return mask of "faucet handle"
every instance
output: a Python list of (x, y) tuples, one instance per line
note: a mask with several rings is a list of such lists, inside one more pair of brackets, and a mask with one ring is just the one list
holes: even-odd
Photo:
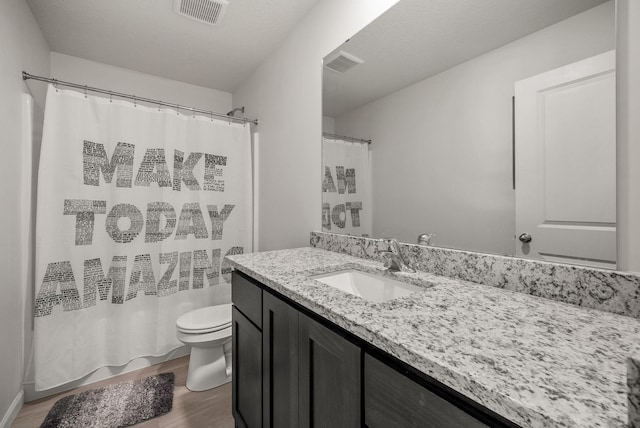
[(417, 243), (420, 245), (431, 245), (433, 237), (437, 234), (433, 233), (423, 233), (418, 236)]

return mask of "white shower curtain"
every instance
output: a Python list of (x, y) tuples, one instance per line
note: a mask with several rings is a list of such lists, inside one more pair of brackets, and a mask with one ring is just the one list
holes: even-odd
[(372, 230), (371, 179), (370, 163), (368, 145), (361, 143), (354, 143), (339, 139), (323, 137), (323, 150), (322, 215), (323, 231), (360, 236), (369, 236)]
[(39, 175), (37, 210), (35, 331), (34, 356), (36, 390), (48, 389), (77, 379), (102, 366), (124, 364), (137, 357), (163, 355), (181, 345), (176, 336), (175, 322), (178, 316), (195, 308), (230, 301), (229, 268), (222, 261), (225, 255), (251, 251), (251, 178), (250, 127), (170, 109), (146, 107), (125, 101), (91, 96), (50, 86), (48, 91)]

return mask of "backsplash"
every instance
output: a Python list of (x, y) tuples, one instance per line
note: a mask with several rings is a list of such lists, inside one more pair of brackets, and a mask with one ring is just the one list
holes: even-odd
[[(640, 319), (640, 275), (622, 272), (531, 260), (473, 252), (400, 243), (401, 249), (406, 260), (417, 269), (434, 274), (510, 290)], [(378, 252), (388, 250), (387, 244), (382, 240), (319, 232), (311, 232), (310, 246), (363, 258), (383, 261)]]

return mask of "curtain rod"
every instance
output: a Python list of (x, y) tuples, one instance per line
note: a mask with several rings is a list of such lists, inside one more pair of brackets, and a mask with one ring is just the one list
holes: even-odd
[(351, 137), (342, 135), (334, 134), (323, 132), (323, 136), (328, 138), (337, 139), (341, 139), (347, 141), (364, 143), (369, 144), (373, 143), (371, 139), (364, 139)]
[(213, 117), (223, 118), (230, 121), (245, 123), (250, 123), (258, 125), (258, 120), (241, 117), (236, 117), (221, 113), (190, 107), (183, 106), (178, 104), (136, 96), (84, 85), (77, 84), (56, 79), (33, 75), (23, 71), (21, 76), (25, 81), (30, 79), (50, 83), (56, 86), (63, 86), (75, 88), (98, 93), (106, 94), (110, 96), (115, 96), (119, 98), (135, 100), (134, 102), (139, 101), (160, 106), (165, 106), (187, 111), (194, 113), (198, 113)]

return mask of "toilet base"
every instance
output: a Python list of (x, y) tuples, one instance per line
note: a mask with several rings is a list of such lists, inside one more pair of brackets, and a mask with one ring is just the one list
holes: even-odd
[[(186, 386), (190, 391), (203, 391), (220, 386), (231, 381), (231, 360), (230, 356), (231, 350), (231, 340), (224, 344), (218, 344), (212, 347), (196, 347), (192, 346), (190, 356)], [(230, 362), (227, 367), (227, 360)]]

